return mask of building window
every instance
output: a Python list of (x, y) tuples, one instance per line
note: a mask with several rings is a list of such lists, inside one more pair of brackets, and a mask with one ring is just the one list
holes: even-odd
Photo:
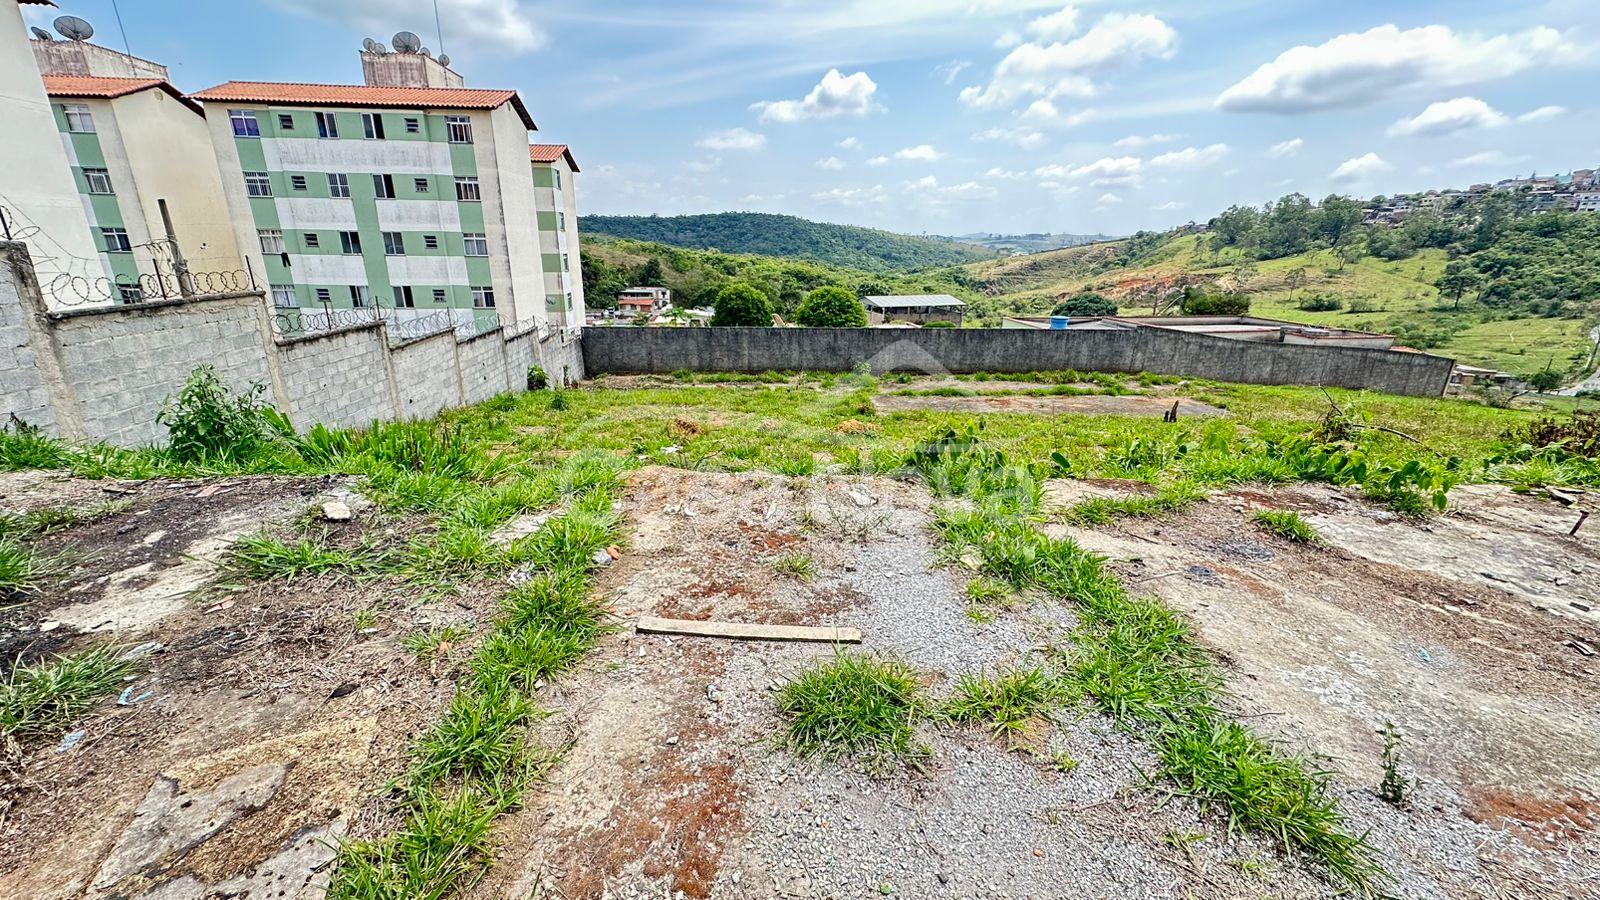
[(552, 169), (554, 177), (554, 187), (558, 190), (562, 189), (562, 174), (560, 169)]
[(318, 234), (314, 232), (308, 232), (304, 234), (304, 241), (306, 248), (315, 249), (320, 247), (320, 239)]
[(570, 310), (574, 308), (573, 293), (569, 291), (565, 295), (565, 309)]
[(566, 220), (564, 211), (558, 211), (557, 216), (558, 230), (565, 233), (566, 227)]
[(561, 253), (561, 264), (563, 272), (570, 272), (570, 263), (569, 254), (565, 253)]
[(436, 288), (432, 290), (433, 301), (437, 304), (444, 304), (446, 301), (446, 290), (442, 288)]
[(430, 183), (428, 178), (424, 177), (414, 178), (414, 191), (417, 193), (430, 193)]
[(403, 120), (406, 133), (411, 134), (415, 134), (420, 133), (420, 119), (416, 117), (407, 117)]
[(325, 306), (331, 303), (331, 293), (329, 288), (317, 288), (315, 291), (317, 301)]
[(365, 113), (362, 117), (364, 135), (365, 139), (385, 139), (383, 120), (381, 114)]
[(95, 133), (95, 126), (88, 106), (81, 104), (64, 104), (61, 108), (69, 132), (76, 133)]
[(83, 173), (87, 184), (88, 192), (92, 194), (114, 194), (107, 169), (101, 168), (84, 168)]
[(482, 196), (478, 178), (469, 176), (455, 176), (457, 200), (462, 201), (480, 201)]
[(315, 115), (319, 138), (338, 138), (338, 130), (335, 115), (331, 113), (317, 112)]
[(278, 115), (278, 125), (280, 130), (286, 131), (290, 131), (294, 130), (294, 119), (292, 114), (282, 113)]
[(243, 173), (248, 197), (273, 197), (269, 176), (266, 172), (252, 172), (248, 171)]
[(307, 180), (305, 175), (292, 175), (290, 178), (292, 190), (303, 191), (307, 190)]
[(389, 256), (398, 256), (405, 255), (405, 252), (402, 233), (397, 231), (384, 231), (382, 235), (384, 246), (385, 254)]
[(364, 285), (349, 285), (349, 294), (353, 308), (364, 308), (370, 305), (370, 297), (369, 288)]
[(233, 135), (237, 137), (249, 137), (254, 138), (260, 136), (260, 126), (254, 111), (233, 109), (228, 112)]
[(489, 287), (471, 287), (472, 299), (472, 304), (474, 308), (495, 308), (495, 302), (493, 289)]
[(425, 249), (432, 250), (437, 250), (439, 246), (438, 236), (429, 234), (430, 235), (424, 235), (423, 239)]
[(351, 195), (348, 180), (348, 176), (344, 174), (331, 173), (327, 175), (330, 196), (336, 198), (349, 198)]
[(278, 308), (294, 308), (298, 306), (298, 302), (294, 285), (271, 285), (270, 289), (273, 305)]
[(102, 227), (101, 229), (106, 251), (112, 253), (131, 253), (130, 241), (126, 230), (122, 228), (112, 228)]
[(257, 232), (262, 254), (281, 254), (286, 252), (282, 231), (274, 229), (262, 229)]
[(486, 235), (482, 233), (463, 233), (464, 255), (471, 257), (484, 257), (489, 256)]
[(144, 292), (141, 287), (134, 285), (118, 285), (119, 298), (122, 303), (127, 304), (136, 304), (142, 302), (145, 298)]
[(384, 174), (373, 174), (374, 195), (378, 199), (394, 199), (395, 195), (393, 179), (392, 175)]
[(472, 125), (470, 118), (465, 116), (445, 116), (447, 127), (448, 141), (452, 143), (473, 143)]
[(341, 231), (340, 234), (342, 253), (349, 255), (359, 255), (362, 251), (360, 237), (359, 233), (355, 231)]
[(405, 286), (397, 285), (393, 287), (394, 299), (396, 308), (415, 308), (415, 304), (412, 286)]

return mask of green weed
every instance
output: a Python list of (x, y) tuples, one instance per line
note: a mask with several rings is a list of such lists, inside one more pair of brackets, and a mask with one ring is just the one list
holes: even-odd
[(135, 671), (137, 664), (128, 658), (124, 648), (109, 645), (72, 655), (58, 656), (52, 660), (14, 668), (0, 685), (0, 737), (39, 735), (63, 729), (106, 697), (115, 693), (125, 677)]
[(915, 726), (929, 710), (917, 673), (900, 661), (839, 651), (831, 660), (820, 662), (800, 672), (779, 689), (777, 708), (787, 723), (782, 741), (799, 756), (829, 759), (860, 758), (873, 768), (887, 767), (897, 761), (914, 761), (927, 753), (916, 741)]
[(1013, 740), (1024, 737), (1041, 722), (1042, 718), (1063, 700), (1065, 694), (1059, 682), (1042, 667), (1036, 666), (1013, 669), (990, 676), (966, 673), (959, 677), (952, 697), (945, 702), (943, 709), (946, 716), (954, 722), (981, 725), (989, 729), (995, 736)]
[(772, 561), (771, 566), (775, 572), (803, 581), (809, 581), (814, 577), (816, 572), (814, 560), (811, 554), (801, 551), (788, 551), (781, 554)]
[(466, 640), (471, 633), (465, 626), (440, 626), (406, 635), (401, 641), (401, 646), (421, 661), (427, 662), (449, 656), (452, 651)]
[(1255, 513), (1253, 518), (1257, 525), (1267, 532), (1297, 543), (1310, 544), (1320, 544), (1322, 539), (1316, 529), (1295, 512), (1286, 510), (1260, 510)]

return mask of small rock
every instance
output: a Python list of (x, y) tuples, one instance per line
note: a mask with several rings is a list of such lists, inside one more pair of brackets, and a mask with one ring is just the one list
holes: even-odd
[(604, 552), (613, 560), (620, 559), (621, 555), (620, 549), (614, 545), (606, 547)]
[(613, 561), (612, 557), (605, 549), (595, 550), (592, 559), (593, 563), (598, 566), (609, 566)]
[(706, 695), (709, 702), (717, 704), (722, 702), (722, 696), (720, 690), (713, 684), (706, 687)]
[(38, 628), (41, 633), (46, 633), (51, 632), (61, 627), (62, 623), (54, 620), (48, 620), (40, 623)]
[(1570, 601), (1570, 606), (1581, 612), (1588, 612), (1592, 610), (1590, 604), (1577, 601)]
[(869, 507), (876, 504), (877, 500), (870, 496), (864, 493), (854, 489), (849, 489), (847, 493), (853, 503), (859, 507)]
[(981, 553), (976, 547), (967, 547), (960, 553), (959, 560), (962, 566), (974, 572), (982, 570), (983, 565), (983, 558)]
[(677, 735), (672, 735), (666, 741), (667, 746), (674, 746), (678, 744), (680, 739)]
[(321, 515), (324, 520), (334, 522), (345, 522), (353, 519), (353, 512), (348, 503), (336, 499), (323, 502), (321, 509)]

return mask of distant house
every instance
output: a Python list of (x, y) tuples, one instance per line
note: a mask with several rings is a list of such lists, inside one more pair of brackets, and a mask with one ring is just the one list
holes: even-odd
[(618, 294), (618, 308), (621, 313), (628, 315), (651, 315), (671, 307), (671, 290), (660, 287), (631, 287)]
[(908, 322), (918, 324), (926, 324), (932, 322), (947, 322), (953, 325), (961, 325), (966, 304), (953, 296), (942, 294), (918, 295), (867, 296), (863, 301), (868, 313), (870, 324), (877, 325), (889, 322)]

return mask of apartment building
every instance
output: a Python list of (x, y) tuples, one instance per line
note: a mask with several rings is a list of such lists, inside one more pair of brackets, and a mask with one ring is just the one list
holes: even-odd
[(568, 146), (559, 144), (533, 144), (529, 151), (534, 183), (541, 254), (546, 283), (546, 310), (554, 327), (582, 327), (586, 313), (581, 272), (575, 180), (579, 169)]
[[(554, 240), (547, 256), (541, 237), (539, 211), (565, 212), (568, 227), (576, 228), (573, 207), (558, 209), (553, 194), (542, 208), (531, 163), (528, 136), (537, 126), (515, 91), (466, 88), (446, 63), (418, 52), (390, 53), (371, 43), (362, 55), (365, 85), (339, 85), (232, 81), (191, 95), (203, 104), (240, 243), (264, 278), (281, 320), (300, 321), (310, 330), (361, 318), (362, 313), (321, 317), (307, 314), (370, 309), (401, 324), (443, 313), (463, 330), (484, 329), (502, 321), (520, 328), (566, 324), (547, 310), (552, 293), (580, 304), (581, 292), (557, 271), (562, 245), (576, 268), (576, 231)], [(544, 165), (576, 171), (564, 158)]]
[(183, 273), (234, 273), (243, 267), (201, 107), (170, 83), (166, 66), (90, 43), (87, 39), (58, 41), (40, 37), (30, 43), (74, 185), (87, 217), (91, 240), (109, 284), (107, 291), (85, 290), (79, 299), (131, 302), (177, 295), (195, 286)]

